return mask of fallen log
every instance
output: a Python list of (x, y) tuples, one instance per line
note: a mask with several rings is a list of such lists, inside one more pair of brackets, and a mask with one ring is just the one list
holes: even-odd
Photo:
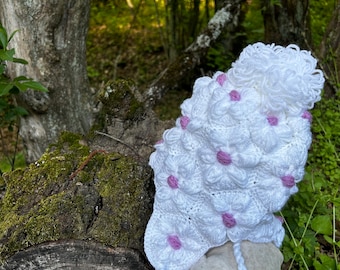
[(34, 246), (22, 251), (18, 252), (9, 259), (4, 266), (0, 266), (0, 270), (31, 270), (42, 269), (46, 270), (59, 269), (66, 269), (71, 270), (75, 269), (90, 270), (115, 270), (113, 269), (126, 270), (132, 269), (137, 270), (146, 270), (148, 269), (143, 258), (139, 252), (135, 250), (127, 248), (114, 248), (106, 246), (97, 242), (90, 241), (70, 240), (61, 240), (59, 241), (49, 242)]

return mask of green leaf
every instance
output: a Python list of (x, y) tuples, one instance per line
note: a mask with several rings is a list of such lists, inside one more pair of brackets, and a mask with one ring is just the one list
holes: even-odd
[(18, 106), (13, 109), (13, 110), (17, 116), (21, 116), (28, 115), (28, 114), (27, 110), (22, 107)]
[(9, 50), (0, 50), (0, 60), (4, 61), (8, 60), (6, 61), (13, 61), (13, 55), (15, 54), (15, 50), (13, 49)]
[(2, 49), (6, 49), (8, 43), (7, 32), (5, 29), (6, 28), (3, 28), (0, 24), (0, 44), (2, 48)]
[(32, 79), (27, 78), (26, 76), (19, 76), (15, 78), (12, 80), (15, 82), (27, 81)]
[(300, 246), (296, 246), (294, 247), (294, 251), (296, 254), (303, 255), (304, 253), (304, 247), (299, 245)]
[(0, 82), (0, 96), (3, 96), (8, 94), (11, 89), (12, 89), (14, 85), (12, 83), (4, 82)]
[(16, 30), (14, 31), (13, 31), (8, 39), (8, 43), (12, 40), (13, 36), (20, 30)]
[(31, 80), (33, 81), (27, 81), (22, 83), (22, 85), (23, 85), (28, 88), (35, 90), (37, 90), (43, 92), (48, 92), (48, 89), (43, 86), (43, 85), (38, 82)]
[(327, 235), (331, 235), (332, 233), (332, 224), (331, 217), (327, 215), (319, 215), (315, 217), (314, 217), (312, 221), (311, 222), (311, 226), (313, 230), (317, 233)]
[(333, 245), (334, 243), (333, 238), (327, 235), (325, 235), (323, 236), (326, 241), (330, 244)]
[(15, 87), (16, 87), (22, 92), (24, 92), (29, 88), (26, 86), (22, 83), (18, 81), (13, 81)]
[(313, 266), (314, 266), (316, 270), (335, 270), (336, 268), (336, 266), (335, 259), (327, 256), (328, 255), (322, 254), (320, 254), (320, 257), (321, 263), (315, 260)]
[(27, 64), (29, 63), (25, 60), (20, 58), (17, 58), (13, 57), (13, 62), (23, 64)]

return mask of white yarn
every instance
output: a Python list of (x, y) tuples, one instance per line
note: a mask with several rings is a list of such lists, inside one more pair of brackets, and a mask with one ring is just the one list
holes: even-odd
[(242, 255), (241, 246), (241, 242), (237, 242), (233, 244), (234, 255), (238, 266), (238, 270), (246, 270), (246, 268), (243, 256)]
[(145, 234), (145, 251), (151, 264), (158, 270), (187, 270), (210, 249), (230, 241), (235, 242), (234, 251), (240, 270), (245, 268), (239, 244), (244, 240), (263, 243), (272, 242), (279, 247), (284, 236), (281, 220), (272, 214), (281, 209), (291, 195), (298, 191), (296, 184), (302, 180), (309, 146), (311, 142), (310, 122), (312, 117), (308, 112), (319, 99), (324, 80), (322, 72), (316, 68), (316, 61), (309, 52), (299, 49), (295, 44), (285, 47), (256, 43), (245, 48), (238, 59), (226, 73), (218, 71), (213, 77), (202, 77), (195, 81), (192, 97), (181, 104), (182, 116), (177, 119), (175, 127), (164, 132), (163, 139), (155, 145), (156, 151), (150, 155), (150, 164), (154, 171), (156, 191), (153, 213), (147, 226)]

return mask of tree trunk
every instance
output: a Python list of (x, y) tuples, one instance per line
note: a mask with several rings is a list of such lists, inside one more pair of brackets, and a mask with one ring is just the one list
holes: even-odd
[(190, 19), (189, 32), (191, 37), (195, 37), (197, 33), (197, 29), (199, 24), (200, 10), (200, 0), (193, 0), (193, 4), (192, 2), (193, 7), (190, 13)]
[(209, 48), (219, 38), (225, 27), (229, 26), (231, 30), (238, 24), (238, 20), (241, 10), (241, 5), (244, 0), (225, 0), (223, 7), (217, 11), (213, 17), (209, 22), (207, 27), (185, 51), (182, 55), (181, 55), (164, 70), (161, 74), (148, 88), (145, 92), (146, 94), (146, 107), (152, 107), (157, 100), (161, 99), (166, 92), (171, 89), (177, 89), (181, 86), (186, 85), (193, 82), (195, 78), (195, 69), (196, 71), (204, 58), (205, 58)]
[(30, 63), (26, 66), (17, 64), (8, 66), (8, 76), (13, 77), (24, 75), (30, 77), (44, 84), (49, 90), (48, 94), (28, 91), (20, 96), (18, 103), (29, 111), (29, 115), (21, 120), (20, 127), (20, 132), (27, 150), (26, 157), (28, 162), (32, 162), (38, 159), (47, 147), (49, 143), (54, 142), (61, 131), (66, 130), (74, 132), (83, 133), (88, 131), (92, 123), (91, 94), (86, 69), (86, 38), (88, 26), (90, 0), (78, 0), (24, 1), (1, 0), (0, 5), (0, 16), (2, 24), (10, 33), (18, 29), (19, 31), (14, 37), (10, 44), (16, 51), (16, 56), (26, 60)]
[(325, 34), (320, 46), (320, 51), (319, 56), (322, 60), (321, 63), (322, 67), (326, 80), (324, 89), (325, 93), (325, 96), (330, 97), (334, 96), (338, 90), (340, 82), (340, 57), (339, 59), (340, 51), (340, 1), (338, 0), (337, 5), (333, 13), (332, 18), (328, 26)]
[(281, 0), (277, 1), (263, 0), (261, 2), (263, 13), (265, 32), (264, 41), (268, 43), (275, 43), (278, 45), (286, 46), (292, 43), (298, 44), (301, 48), (307, 49), (311, 40), (310, 31), (310, 25), (308, 9), (309, 4), (309, 0)]
[(167, 19), (167, 25), (168, 37), (169, 49), (168, 56), (170, 61), (173, 61), (178, 55), (178, 50), (179, 38), (178, 33), (177, 24), (179, 20), (178, 9), (178, 1), (176, 0), (168, 0), (166, 6), (167, 14), (168, 12)]

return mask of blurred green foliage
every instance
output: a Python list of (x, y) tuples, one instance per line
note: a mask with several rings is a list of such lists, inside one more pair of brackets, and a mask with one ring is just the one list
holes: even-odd
[(337, 4), (337, 0), (321, 0), (323, 1), (315, 0), (310, 0), (310, 6), (309, 13), (310, 11), (311, 32), (313, 44), (313, 48), (318, 51), (318, 46), (319, 46), (326, 30), (328, 24), (332, 16), (332, 14)]

